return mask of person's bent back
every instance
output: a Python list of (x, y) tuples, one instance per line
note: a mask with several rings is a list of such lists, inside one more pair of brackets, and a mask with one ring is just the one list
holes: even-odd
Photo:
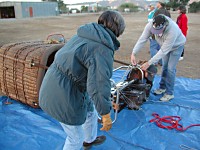
[(114, 53), (120, 46), (120, 44), (116, 37), (119, 37), (123, 32), (125, 28), (124, 18), (116, 11), (105, 11), (99, 18), (97, 23), (89, 23), (78, 28), (77, 34), (70, 39), (63, 48), (62, 48), (56, 53), (54, 61), (46, 73), (40, 89), (39, 100), (40, 107), (47, 113), (54, 118), (59, 121), (67, 135), (67, 137), (63, 149), (70, 150), (81, 149), (82, 145), (87, 148), (93, 145), (103, 143), (105, 140), (105, 136), (97, 136), (97, 112), (102, 116), (103, 126), (101, 130), (109, 131), (112, 126), (112, 121), (110, 117), (111, 104), (110, 97), (111, 93), (110, 79), (112, 75)]

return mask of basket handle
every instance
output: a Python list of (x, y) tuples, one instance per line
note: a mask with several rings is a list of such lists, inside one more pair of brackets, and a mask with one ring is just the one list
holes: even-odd
[[(66, 42), (63, 34), (50, 34), (48, 35), (46, 40), (48, 41), (50, 37), (56, 35), (61, 36), (63, 41), (61, 42), (65, 43)], [(60, 43), (60, 41), (58, 41), (56, 42)]]
[(138, 68), (136, 69), (140, 70), (142, 77), (142, 79), (141, 79), (143, 83), (144, 75), (144, 73), (140, 66), (141, 65), (136, 64), (138, 65), (133, 66), (133, 68)]

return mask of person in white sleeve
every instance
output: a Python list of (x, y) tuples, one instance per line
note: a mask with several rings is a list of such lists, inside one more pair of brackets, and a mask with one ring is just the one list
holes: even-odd
[(135, 65), (137, 64), (136, 57), (135, 58), (136, 53), (140, 51), (151, 35), (154, 34), (155, 36), (156, 41), (158, 42), (161, 47), (157, 54), (153, 57), (147, 62), (140, 67), (144, 70), (146, 70), (152, 64), (153, 64), (157, 63), (161, 58), (163, 63), (162, 68), (162, 70), (160, 84), (159, 88), (154, 91), (154, 94), (158, 95), (163, 94), (165, 95), (159, 99), (162, 101), (168, 101), (174, 98), (174, 85), (176, 73), (176, 67), (179, 61), (180, 56), (181, 56), (186, 39), (185, 37), (176, 23), (170, 18), (164, 15), (161, 14), (154, 17), (153, 21), (149, 22), (144, 29), (143, 33), (142, 34), (133, 49), (131, 56), (131, 62), (134, 66)]

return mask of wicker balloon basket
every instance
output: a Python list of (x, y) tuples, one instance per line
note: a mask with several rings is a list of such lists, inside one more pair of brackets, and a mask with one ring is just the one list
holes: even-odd
[(29, 105), (32, 107), (37, 108), (39, 107), (38, 100), (38, 95), (41, 84), (46, 71), (49, 66), (50, 66), (54, 59), (55, 54), (64, 44), (49, 44), (42, 41), (36, 41), (34, 42), (27, 42), (15, 43), (3, 45), (0, 49), (0, 77), (1, 89), (3, 93), (10, 98), (17, 100), (21, 102)]

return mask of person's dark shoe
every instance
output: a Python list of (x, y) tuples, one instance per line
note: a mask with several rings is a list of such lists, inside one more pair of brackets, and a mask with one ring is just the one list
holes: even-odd
[(84, 150), (89, 150), (92, 146), (99, 145), (103, 143), (104, 143), (105, 139), (106, 141), (106, 136), (102, 136), (104, 135), (100, 136), (96, 136), (98, 137), (91, 143), (89, 143), (83, 142), (83, 144)]

